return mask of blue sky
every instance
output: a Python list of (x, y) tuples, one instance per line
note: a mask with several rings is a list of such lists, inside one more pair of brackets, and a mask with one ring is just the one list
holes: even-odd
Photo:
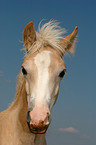
[(46, 19), (47, 22), (52, 18), (60, 22), (60, 26), (67, 29), (68, 34), (72, 32), (75, 26), (78, 26), (79, 30), (78, 35), (78, 41), (76, 47), (76, 52), (74, 57), (70, 57), (66, 56), (63, 58), (65, 62), (67, 68), (67, 72), (68, 76), (63, 79), (60, 86), (60, 91), (58, 99), (56, 104), (53, 109), (52, 114), (52, 121), (46, 136), (48, 144), (53, 145), (95, 145), (96, 143), (96, 43), (95, 45), (96, 39), (96, 1), (94, 0), (47, 0), (49, 1), (42, 0), (38, 1), (28, 0), (29, 1), (21, 0), (0, 0), (0, 111), (2, 111), (8, 107), (13, 100), (15, 95), (16, 87), (16, 77), (19, 72), (23, 59), (24, 53), (19, 51), (23, 47), (22, 38), (22, 33), (25, 26), (28, 22), (33, 21), (35, 30), (37, 28), (39, 23), (42, 19)]

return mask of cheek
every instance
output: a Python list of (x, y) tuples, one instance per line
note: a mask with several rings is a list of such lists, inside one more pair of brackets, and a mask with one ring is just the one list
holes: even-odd
[(59, 85), (58, 85), (55, 90), (54, 99), (54, 103), (53, 106), (56, 102), (58, 97), (59, 89)]
[(50, 109), (51, 111), (53, 107), (57, 100), (59, 91), (59, 85), (55, 88), (54, 92), (51, 97), (52, 97), (51, 100)]
[(30, 91), (28, 82), (26, 80), (26, 86), (25, 84), (27, 96), (28, 107), (29, 106), (30, 100)]
[(56, 102), (58, 97), (59, 90), (59, 86), (57, 86), (54, 97), (54, 103), (53, 106)]
[(27, 81), (26, 82), (26, 92), (28, 96), (29, 94), (30, 91), (29, 90), (29, 85)]
[(58, 85), (55, 90), (55, 96), (58, 94), (59, 90), (59, 85)]
[[(27, 81), (26, 79), (26, 85), (25, 83), (27, 97), (28, 107), (28, 109), (33, 109), (33, 108), (35, 104), (35, 91), (34, 91), (36, 87), (34, 82), (32, 81)], [(32, 82), (32, 83), (31, 84), (31, 82)]]

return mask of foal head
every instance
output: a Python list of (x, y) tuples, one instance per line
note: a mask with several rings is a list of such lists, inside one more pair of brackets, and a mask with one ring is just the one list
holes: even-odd
[(51, 116), (50, 113), (52, 109), (52, 108), (56, 101), (58, 96), (60, 82), (66, 73), (66, 68), (64, 63), (62, 59), (63, 54), (67, 51), (69, 51), (73, 54), (74, 46), (74, 41), (76, 37), (78, 29), (77, 26), (71, 34), (65, 37), (60, 40), (58, 39), (61, 38), (62, 30), (58, 25), (58, 24), (52, 21), (42, 26), (41, 29), (39, 26), (39, 33), (35, 32), (33, 25), (33, 22), (28, 23), (25, 28), (23, 32), (23, 40), (26, 47), (26, 50), (27, 54), (23, 62), (21, 67), (22, 73), (23, 76), (24, 74), (25, 82), (26, 96), (28, 105), (28, 109), (27, 116), (26, 115), (28, 125), (32, 133), (45, 133), (49, 125), (51, 120)]

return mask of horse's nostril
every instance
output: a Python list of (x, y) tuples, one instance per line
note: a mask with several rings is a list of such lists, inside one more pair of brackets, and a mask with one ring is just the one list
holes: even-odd
[(27, 111), (26, 116), (26, 121), (29, 122), (31, 121), (30, 112), (31, 111)]
[(44, 125), (49, 126), (51, 120), (51, 116), (48, 112), (47, 115), (43, 123)]
[(52, 120), (51, 119), (51, 116), (49, 112), (47, 113), (48, 121)]
[(46, 114), (46, 117), (47, 119), (49, 115), (50, 117), (50, 113), (48, 111)]

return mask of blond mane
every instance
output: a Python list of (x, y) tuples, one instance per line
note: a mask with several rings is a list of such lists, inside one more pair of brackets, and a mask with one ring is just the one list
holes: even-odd
[(16, 94), (14, 100), (11, 105), (10, 105), (8, 109), (11, 110), (9, 109), (13, 109), (13, 107), (15, 107), (17, 105), (20, 98), (20, 95), (22, 90), (25, 83), (25, 81), (24, 77), (21, 72), (20, 72), (17, 77), (17, 81), (16, 90)]
[(65, 29), (60, 27), (59, 24), (59, 22), (52, 20), (48, 22), (41, 26), (41, 23), (42, 21), (39, 23), (38, 30), (36, 33), (36, 40), (33, 44), (29, 49), (27, 53), (27, 55), (31, 53), (33, 53), (38, 50), (42, 47), (47, 46), (47, 45), (50, 46), (56, 50), (60, 55), (61, 57), (62, 55), (65, 51), (59, 43), (60, 39), (64, 38), (61, 36), (63, 35), (67, 32), (66, 31)]

